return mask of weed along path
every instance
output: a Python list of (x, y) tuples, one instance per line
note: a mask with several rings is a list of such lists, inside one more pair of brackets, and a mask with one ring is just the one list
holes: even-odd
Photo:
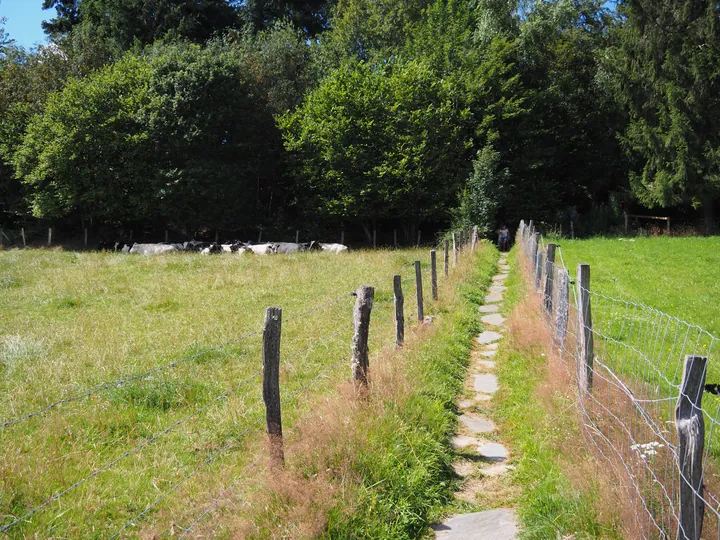
[[(502, 254), (499, 263), (499, 273), (494, 278), (485, 300), (486, 304), (479, 308), (485, 330), (476, 337), (477, 349), (467, 382), (472, 398), (459, 401), (460, 414), (457, 432), (452, 442), (457, 454), (453, 467), (463, 483), (455, 496), (462, 502), (473, 504), (477, 494), (483, 490), (483, 482), (477, 479), (500, 477), (513, 467), (506, 464), (510, 456), (509, 450), (497, 441), (499, 435), (495, 424), (481, 412), (492, 400), (499, 387), (497, 377), (494, 373), (498, 344), (503, 339), (505, 318), (499, 313), (506, 289), (504, 284), (509, 272), (506, 254)], [(518, 530), (514, 509), (498, 508), (490, 510), (456, 515), (433, 527), (436, 538), (446, 540), (515, 540)]]

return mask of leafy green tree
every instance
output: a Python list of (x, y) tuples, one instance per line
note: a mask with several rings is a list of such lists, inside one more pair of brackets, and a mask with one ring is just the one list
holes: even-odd
[(640, 166), (630, 173), (631, 187), (641, 203), (649, 207), (702, 207), (708, 232), (714, 225), (714, 207), (720, 192), (720, 132), (717, 128), (720, 118), (720, 52), (720, 4), (706, 0), (686, 0), (670, 3), (647, 0), (623, 0), (617, 3), (622, 24), (618, 27), (606, 64), (615, 94), (628, 112), (630, 119), (622, 139), (624, 146)]
[(337, 0), (244, 0), (239, 8), (242, 19), (249, 24), (254, 32), (258, 32), (269, 29), (275, 24), (284, 20), (290, 21), (295, 29), (302, 31), (306, 37), (313, 37), (320, 33), (328, 27), (331, 8)]
[(300, 205), (309, 212), (318, 213), (323, 217), (355, 219), (364, 223), (381, 218), (399, 218), (414, 226), (419, 220), (444, 219), (466, 170), (471, 144), (468, 111), (457, 108), (447, 86), (418, 60), (380, 66), (368, 63), (350, 64), (332, 73), (312, 92), (296, 113), (282, 117), (279, 122), (299, 181)]

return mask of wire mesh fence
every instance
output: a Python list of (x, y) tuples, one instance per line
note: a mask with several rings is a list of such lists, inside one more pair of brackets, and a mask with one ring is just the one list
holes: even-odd
[[(188, 536), (267, 457), (247, 450), (258, 439), (267, 420), (268, 403), (261, 391), (267, 375), (258, 359), (264, 355), (266, 327), (256, 329), (213, 347), (208, 347), (177, 359), (74, 392), (29, 411), (15, 410), (0, 422), (0, 447), (4, 449), (3, 470), (6, 478), (0, 500), (0, 533), (13, 537), (38, 536), (72, 536), (82, 534), (84, 517), (100, 512), (108, 518), (103, 530), (94, 530), (90, 536), (117, 538), (138, 535), (152, 522), (168, 521), (167, 512), (177, 511), (171, 500), (194, 501), (178, 516), (171, 516), (173, 534)], [(353, 319), (354, 291), (347, 292), (309, 307), (288, 311), (283, 323), (293, 337), (280, 356), (279, 383), (283, 393), (279, 404), (290, 433), (304, 415), (312, 415), (312, 397), (330, 391), (350, 373), (349, 353), (359, 327)], [(394, 275), (401, 274), (406, 298), (404, 321), (416, 320), (419, 305), (429, 299), (431, 272), (429, 255), (421, 267), (420, 277), (425, 286), (425, 298), (415, 295), (417, 284), (414, 263), (404, 266), (391, 275), (374, 277), (375, 302), (372, 307), (373, 327), (368, 340), (368, 347), (377, 352), (396, 345), (397, 298), (393, 290)], [(227, 372), (234, 378), (215, 380), (181, 403), (151, 395), (157, 388), (174, 394), (179, 389), (170, 375), (186, 368), (179, 379), (200, 387), (205, 358), (228, 348), (236, 369)], [(24, 455), (22, 449), (59, 428), (63, 432), (52, 436), (73, 443), (59, 446), (41, 463)], [(37, 483), (30, 490), (23, 479), (39, 466), (53, 479)], [(134, 399), (150, 395), (160, 413), (143, 411)], [(75, 442), (90, 431), (94, 448), (75, 451)], [(99, 412), (88, 419), (77, 412), (95, 407)], [(468, 234), (463, 244), (455, 245), (459, 251), (473, 239)], [(114, 412), (128, 415), (124, 420), (113, 420)], [(312, 323), (316, 318), (323, 331), (319, 334)], [(91, 499), (94, 506), (84, 508)]]
[(587, 444), (609, 464), (627, 495), (635, 520), (635, 529), (641, 538), (675, 538), (692, 540), (720, 536), (720, 485), (717, 467), (720, 450), (717, 425), (720, 420), (720, 402), (717, 385), (707, 383), (718, 379), (720, 372), (714, 361), (717, 338), (702, 328), (638, 302), (608, 296), (590, 286), (590, 266), (581, 264), (572, 275), (566, 266), (560, 248), (544, 241), (531, 225), (521, 222), (518, 237), (528, 279), (540, 298), (544, 318), (560, 357), (577, 383), (577, 400)]

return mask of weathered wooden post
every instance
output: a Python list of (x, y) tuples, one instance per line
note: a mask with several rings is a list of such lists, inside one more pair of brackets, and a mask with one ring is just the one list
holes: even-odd
[(436, 250), (430, 250), (431, 264), (431, 284), (432, 296), (433, 300), (438, 300), (438, 295), (437, 272)]
[(667, 235), (670, 236), (671, 234), (671, 218), (669, 217), (667, 218), (666, 231)]
[(528, 234), (531, 236), (536, 232), (534, 226), (534, 222), (533, 220), (529, 220), (528, 227)]
[(23, 243), (23, 247), (26, 247), (26, 239), (24, 230), (24, 226), (22, 229), (21, 227), (21, 234)]
[(258, 243), (261, 243), (262, 241), (262, 233), (263, 233), (262, 229), (260, 229), (258, 237)]
[(535, 266), (535, 290), (539, 293), (541, 290), (541, 284), (543, 268), (543, 254), (542, 250), (538, 250), (537, 252)]
[(167, 229), (165, 229), (165, 243), (169, 243), (169, 230)]
[(529, 247), (528, 257), (530, 264), (536, 264), (537, 260), (538, 244), (538, 233), (533, 233), (530, 238)]
[(581, 392), (585, 391), (589, 392), (592, 391), (593, 376), (593, 331), (590, 294), (590, 265), (579, 263), (577, 267), (577, 273), (576, 282), (578, 305), (577, 304), (580, 354), (578, 368), (578, 381)]
[(52, 228), (48, 228), (48, 238), (47, 245), (50, 246), (52, 245)]
[(569, 276), (567, 272), (561, 269), (557, 273), (557, 282), (556, 286), (558, 291), (558, 301), (556, 306), (555, 321), (555, 341), (557, 346), (562, 350), (564, 347), (566, 337), (567, 327), (569, 316)]
[(279, 378), (280, 349), (282, 318), (282, 309), (277, 307), (267, 307), (263, 335), (262, 355), (263, 359), (263, 398), (266, 410), (266, 431), (268, 435), (271, 461), (275, 466), (282, 466), (284, 459)]
[(343, 245), (345, 244), (345, 234), (344, 227), (341, 231), (340, 240), (340, 244)]
[(627, 235), (628, 233), (628, 216), (627, 212), (623, 212), (624, 220), (624, 234)]
[(424, 317), (423, 292), (422, 285), (422, 277), (420, 261), (415, 261), (416, 289), (418, 312), (418, 320), (423, 323)]
[(373, 226), (372, 239), (372, 243), (374, 250), (377, 246), (377, 231), (375, 227), (376, 226)]
[(444, 274), (447, 279), (449, 272), (449, 240), (445, 239), (443, 243), (444, 245)]
[(404, 298), (402, 289), (401, 276), (399, 275), (394, 275), (393, 280), (395, 307), (395, 317), (396, 339), (396, 347), (402, 347), (404, 340)]
[(417, 245), (417, 247), (420, 247), (421, 241), (421, 230), (418, 230)]
[(84, 245), (87, 249), (88, 243), (88, 230), (86, 227), (84, 230)]
[(299, 237), (300, 231), (296, 229), (295, 242), (297, 245), (299, 242)]
[(452, 233), (453, 255), (453, 268), (457, 265), (458, 257), (457, 241), (456, 234), (455, 232)]
[(555, 268), (554, 261), (555, 263), (556, 244), (548, 244), (546, 249), (545, 266), (544, 302), (545, 309), (548, 314), (552, 313), (553, 301), (553, 283), (555, 275)]
[(472, 232), (472, 245), (471, 252), (474, 253), (476, 249), (478, 241), (478, 227), (474, 225)]
[(677, 455), (679, 474), (679, 514), (677, 538), (684, 540), (700, 540), (702, 531), (704, 514), (703, 487), (702, 479), (703, 473), (703, 457), (705, 433), (704, 419), (701, 405), (708, 357), (688, 355), (684, 360), (684, 367), (680, 393), (675, 411), (675, 420), (678, 437)]
[(521, 243), (521, 246), (524, 239), (525, 229), (525, 225), (524, 220), (521, 219), (517, 230), (516, 237), (517, 241)]
[(394, 229), (393, 232), (393, 244), (396, 249), (398, 247), (397, 234), (397, 229)]
[(574, 239), (574, 221), (571, 220), (570, 225), (571, 235), (571, 239), (575, 240)]
[(374, 288), (369, 286), (361, 286), (356, 293), (356, 300), (353, 317), (354, 323), (354, 332), (352, 344), (352, 376), (356, 390), (367, 389), (368, 385), (369, 357), (368, 343), (369, 337), (370, 318), (373, 305), (374, 295)]

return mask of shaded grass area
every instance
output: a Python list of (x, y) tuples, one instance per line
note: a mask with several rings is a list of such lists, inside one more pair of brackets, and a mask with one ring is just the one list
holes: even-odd
[(463, 262), (459, 274), (468, 276), (441, 294), (434, 324), (413, 329), (411, 338), (402, 351), (380, 353), (370, 364), (372, 387), (368, 396), (360, 401), (344, 392), (315, 408), (317, 412), (289, 445), (287, 471), (268, 481), (268, 490), (249, 504), (266, 509), (266, 513), (248, 519), (253, 523), (244, 533), (249, 537), (408, 539), (427, 536), (429, 525), (451, 500), (455, 478), (451, 465), (450, 441), (456, 426), (456, 396), (462, 391), (473, 338), (480, 329), (477, 301), (489, 283), (496, 266), (496, 250), (483, 245), (476, 254)]
[[(171, 363), (168, 368), (56, 408), (34, 418), (0, 430), (0, 443), (5, 453), (0, 465), (0, 528), (95, 471), (103, 471), (11, 530), (11, 537), (33, 536), (66, 538), (110, 536), (148, 507), (148, 513), (122, 533), (129, 537), (148, 527), (161, 538), (174, 528), (190, 524), (196, 512), (252, 458), (247, 447), (262, 431), (260, 332), (266, 306), (279, 305), (284, 309), (281, 373), (284, 421), (289, 425), (308, 412), (309, 396), (331, 395), (338, 381), (348, 379), (353, 299), (349, 294), (362, 284), (377, 286), (370, 348), (378, 351), (393, 340), (392, 274), (401, 273), (406, 289), (406, 313), (409, 320), (415, 310), (412, 261), (422, 259), (427, 280), (430, 254), (425, 250), (361, 251), (340, 256), (312, 253), (283, 257), (204, 256), (183, 253), (153, 258), (101, 253), (70, 253), (54, 250), (0, 252), (0, 311), (0, 421), (7, 421), (111, 381)], [(155, 506), (157, 500), (201, 465), (201, 470)], [(428, 301), (425, 312), (432, 314), (442, 306)], [(101, 468), (118, 460), (108, 471)]]
[(501, 432), (510, 441), (514, 471), (511, 480), (521, 488), (521, 495), (509, 504), (516, 503), (522, 526), (521, 537), (531, 539), (565, 538), (572, 534), (574, 538), (623, 538), (619, 523), (619, 516), (611, 487), (599, 471), (597, 461), (584, 446), (584, 440), (580, 430), (571, 379), (550, 356), (550, 352), (538, 305), (528, 305), (526, 286), (520, 268), (518, 253), (516, 248), (510, 255), (511, 265), (505, 310), (510, 314), (508, 337), (500, 347), (497, 357), (497, 372), (501, 388), (495, 399), (494, 413), (501, 426)]

